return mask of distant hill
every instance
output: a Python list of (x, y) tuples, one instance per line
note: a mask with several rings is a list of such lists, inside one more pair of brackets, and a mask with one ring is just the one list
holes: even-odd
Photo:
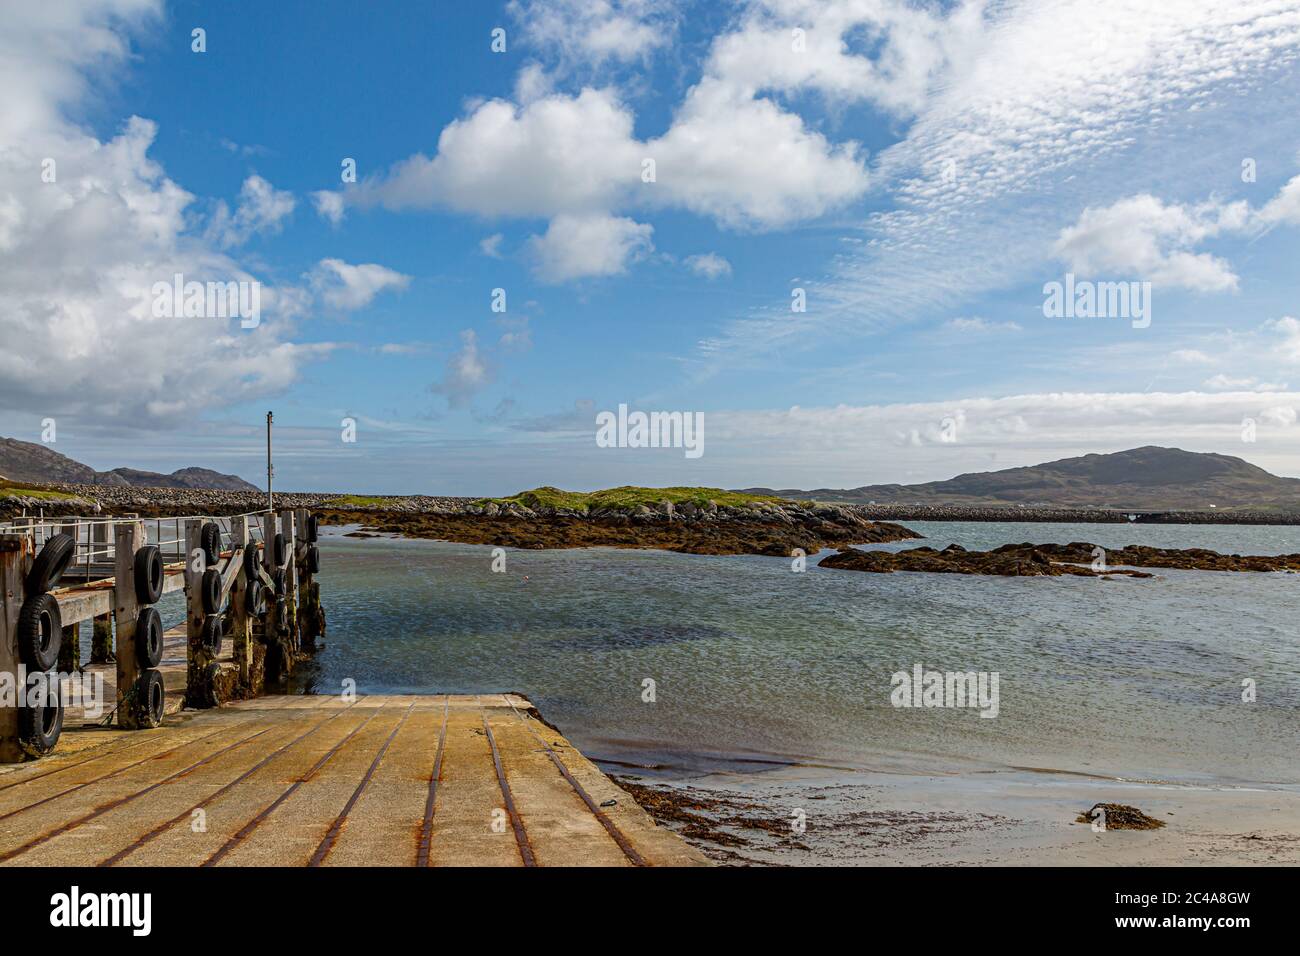
[(751, 488), (746, 492), (836, 502), (891, 504), (1087, 507), (1150, 511), (1167, 510), (1268, 510), (1300, 512), (1300, 479), (1278, 477), (1237, 457), (1152, 446), (1109, 454), (1093, 454), (1030, 466), (987, 472), (963, 474), (949, 480), (910, 485), (892, 484), (864, 486), (850, 489), (816, 489), (812, 490)]
[(99, 472), (44, 445), (0, 437), (0, 478), (15, 482), (82, 484), (227, 490), (232, 491), (259, 491), (257, 487), (237, 476), (194, 467), (180, 469), (169, 475), (128, 468)]

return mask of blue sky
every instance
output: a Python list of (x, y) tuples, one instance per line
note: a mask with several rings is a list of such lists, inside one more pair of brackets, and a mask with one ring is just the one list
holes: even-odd
[[(7, 10), (0, 71), (14, 105), (0, 121), (0, 434), (39, 441), (46, 418), (57, 421), (55, 449), (101, 468), (210, 466), (260, 480), (261, 417), (275, 409), (280, 487), (461, 494), (506, 492), (545, 483), (580, 489), (623, 483), (811, 487), (922, 480), (1151, 443), (1240, 455), (1282, 474), (1298, 474), (1300, 175), (1300, 10), (1296, 3), (1110, 3), (926, 3), (787, 0), (717, 4), (528, 0), (505, 4), (272, 4), (85, 0)], [(149, 315), (150, 286), (179, 272), (199, 280), (256, 280), (264, 291), (260, 323)], [(596, 447), (595, 414), (618, 406), (704, 414), (705, 450)], [(1043, 286), (1071, 272), (1084, 281), (1150, 283), (1151, 325), (1136, 329), (1126, 317), (1046, 319)], [(342, 441), (342, 419), (356, 419), (356, 442)], [(340, 180), (346, 158), (356, 160), (356, 183)], [(505, 290), (506, 311), (492, 311), (493, 289)]]

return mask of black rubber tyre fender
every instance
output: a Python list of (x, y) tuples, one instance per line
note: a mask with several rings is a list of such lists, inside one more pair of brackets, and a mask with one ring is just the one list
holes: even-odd
[(137, 550), (133, 560), (134, 587), (138, 604), (146, 605), (155, 604), (162, 596), (164, 584), (164, 569), (160, 549), (155, 545), (145, 545)]
[(267, 608), (264, 589), (265, 587), (260, 580), (254, 580), (249, 586), (246, 596), (246, 612), (250, 617), (261, 618), (265, 616)]
[(141, 668), (148, 669), (159, 667), (163, 653), (163, 635), (164, 631), (161, 618), (156, 608), (149, 606), (141, 609), (137, 617), (135, 636), (135, 647), (137, 660)]
[(307, 573), (314, 575), (319, 573), (320, 569), (320, 565), (319, 550), (317, 544), (311, 544), (307, 546), (305, 562)]
[(19, 612), (17, 638), (20, 661), (31, 671), (48, 671), (56, 665), (62, 641), (62, 627), (60, 610), (56, 599), (48, 593), (41, 593), (25, 599)]
[(141, 727), (156, 728), (162, 724), (165, 706), (165, 690), (162, 677), (157, 669), (148, 669), (141, 672), (135, 683), (133, 706), (137, 722)]
[(61, 533), (53, 536), (46, 541), (26, 577), (25, 582), (26, 594), (40, 594), (48, 591), (54, 586), (73, 560), (76, 548), (76, 543), (73, 537), (67, 534)]
[(205, 522), (200, 529), (200, 546), (205, 554), (206, 567), (214, 567), (219, 561), (222, 548), (222, 534), (219, 526), (214, 522)]
[(284, 566), (286, 562), (286, 541), (283, 533), (276, 533), (272, 540), (272, 556), (271, 563), (274, 567), (279, 568)]
[(205, 614), (214, 615), (220, 611), (222, 592), (222, 575), (217, 569), (209, 567), (203, 574), (200, 583), (200, 593), (201, 603)]
[(34, 757), (42, 757), (53, 751), (60, 737), (64, 718), (64, 709), (58, 694), (58, 685), (52, 681), (44, 705), (37, 707), (24, 706), (19, 708), (17, 733), (19, 744), (25, 753)]
[(243, 574), (250, 585), (258, 579), (258, 570), (261, 565), (261, 555), (256, 543), (251, 541), (245, 546), (243, 560)]
[(287, 572), (282, 568), (276, 568), (271, 575), (275, 593), (277, 597), (283, 597), (287, 591)]
[(222, 620), (219, 615), (213, 614), (205, 617), (202, 627), (201, 635), (203, 645), (214, 658), (220, 653), (222, 647), (224, 632)]
[(278, 628), (283, 631), (287, 628), (287, 602), (285, 596), (278, 596), (275, 600), (276, 617)]
[(306, 523), (306, 539), (308, 543), (316, 543), (318, 539), (319, 528), (318, 523), (318, 519), (316, 515), (308, 515)]

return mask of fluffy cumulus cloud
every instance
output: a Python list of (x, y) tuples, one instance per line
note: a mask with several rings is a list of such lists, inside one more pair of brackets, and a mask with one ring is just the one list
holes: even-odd
[(1244, 202), (1221, 207), (1212, 204), (1198, 207), (1167, 204), (1150, 195), (1139, 195), (1116, 202), (1109, 207), (1085, 209), (1076, 224), (1063, 230), (1053, 250), (1074, 272), (1091, 277), (1139, 278), (1163, 286), (1211, 292), (1237, 289), (1238, 280), (1227, 261), (1210, 254), (1190, 251), (1198, 244), (1225, 231), (1238, 231), (1246, 224), (1249, 209)]
[[(787, 95), (813, 91), (840, 102), (865, 103), (895, 115), (908, 116), (962, 57), (982, 23), (983, 5), (973, 1), (927, 11), (898, 0), (840, 3), (823, 0), (773, 0), (748, 6), (714, 41), (697, 77), (660, 133), (639, 138), (634, 113), (617, 87), (588, 81), (575, 90), (561, 88), (576, 62), (588, 66), (642, 60), (673, 37), (677, 17), (674, 6), (644, 2), (521, 0), (511, 7), (533, 51), (543, 58), (520, 68), (514, 99), (481, 100), (441, 131), (435, 151), (413, 155), (325, 202), (400, 210), (438, 207), (491, 218), (539, 218), (552, 221), (534, 243), (553, 243), (557, 217), (602, 217), (605, 225), (665, 209), (684, 209), (736, 231), (785, 229), (847, 206), (864, 195), (869, 185), (864, 152), (854, 140), (834, 141), (791, 106)], [(576, 270), (574, 276), (611, 273), (603, 272)], [(581, 258), (600, 258), (594, 249)], [(543, 274), (554, 279), (563, 269)]]
[[(157, 126), (144, 118), (126, 118), (115, 136), (102, 142), (67, 118), (92, 87), (128, 56), (127, 31), (157, 24), (158, 4), (126, 0), (9, 6), (0, 35), (0, 76), (7, 100), (0, 119), (0, 264), (0, 341), (0, 408), (14, 414), (73, 415), (145, 426), (173, 420), (215, 401), (226, 403), (275, 391), (292, 383), (302, 362), (329, 347), (303, 347), (284, 341), (277, 318), (289, 298), (274, 288), (263, 289), (261, 325), (241, 330), (239, 320), (155, 317), (151, 304), (154, 283), (171, 282), (176, 272), (198, 281), (253, 281), (256, 277), (221, 249), (225, 244), (188, 235), (187, 218), (195, 199), (148, 157)], [(224, 214), (227, 230), (269, 228), (282, 217), (283, 201), (258, 180), (246, 188), (236, 212)]]
[(297, 203), (291, 193), (275, 189), (268, 181), (257, 175), (251, 175), (243, 183), (235, 210), (232, 212), (224, 200), (219, 200), (207, 230), (208, 237), (223, 248), (241, 245), (258, 233), (274, 234), (282, 228), (284, 219), (292, 213)]
[(732, 275), (732, 266), (727, 259), (713, 252), (689, 256), (684, 260), (684, 264), (688, 269), (696, 274), (712, 280)]
[(530, 44), (557, 51), (563, 64), (569, 66), (598, 66), (609, 61), (624, 62), (643, 60), (654, 51), (667, 45), (675, 37), (677, 21), (676, 4), (667, 0), (511, 0), (507, 7)]
[(384, 266), (372, 263), (352, 265), (336, 258), (327, 258), (319, 262), (317, 266), (309, 275), (310, 283), (326, 306), (337, 310), (350, 311), (361, 309), (369, 305), (377, 295), (387, 290), (401, 291), (408, 287), (411, 278)]
[[(144, 0), (71, 0), (65, 3), (9, 5), (0, 32), (0, 79), (6, 94), (0, 117), (0, 283), (0, 411), (12, 417), (72, 415), (84, 422), (150, 428), (182, 422), (205, 409), (272, 394), (292, 385), (304, 363), (325, 356), (334, 346), (290, 342), (294, 322), (312, 306), (311, 288), (271, 284), (234, 251), (253, 236), (277, 232), (294, 209), (294, 198), (258, 175), (248, 177), (233, 202), (200, 203), (149, 156), (158, 131), (154, 121), (125, 116), (113, 136), (100, 140), (74, 121), (92, 90), (109, 82), (128, 59), (131, 33), (162, 28), (161, 4)], [(178, 273), (185, 282), (243, 282), (260, 289), (260, 316), (246, 325), (239, 317), (172, 317), (159, 304), (155, 286), (172, 286)], [(329, 293), (352, 305), (394, 280), (378, 267), (339, 265)]]
[(1257, 210), (1244, 201), (1225, 203), (1209, 201), (1195, 205), (1168, 204), (1149, 194), (1128, 197), (1103, 208), (1086, 208), (1075, 224), (1063, 229), (1054, 247), (1054, 253), (1076, 272), (1089, 276), (1136, 277), (1161, 285), (1203, 292), (1236, 291), (1239, 282), (1229, 262), (1210, 253), (1193, 251), (1197, 246), (1216, 237), (1257, 233), (1281, 225), (1300, 225), (1300, 175), (1284, 185), (1274, 197)]
[(583, 278), (615, 275), (626, 271), (628, 264), (651, 251), (653, 227), (627, 218), (597, 215), (559, 215), (552, 220), (545, 234), (530, 239), (529, 248), (538, 275), (547, 282), (560, 282)]

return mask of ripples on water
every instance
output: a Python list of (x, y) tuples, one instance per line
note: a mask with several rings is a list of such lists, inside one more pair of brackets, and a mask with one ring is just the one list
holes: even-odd
[[(582, 749), (593, 756), (689, 769), (725, 766), (739, 760), (809, 760), (863, 768), (905, 769), (1027, 766), (1150, 779), (1296, 782), (1300, 727), (1300, 647), (1295, 618), (1297, 575), (1160, 571), (1155, 579), (1019, 578), (819, 570), (810, 557), (806, 574), (792, 574), (789, 560), (751, 556), (715, 557), (631, 550), (509, 551), (506, 574), (493, 574), (488, 546), (330, 536), (322, 538), (322, 593), (329, 621), (328, 646), (305, 677), (313, 690), (330, 693), (352, 677), (365, 692), (523, 692)], [(1091, 541), (1112, 548), (1134, 543), (1254, 554), (1300, 551), (1295, 527), (1006, 524), (915, 522), (927, 541), (885, 545), (984, 548), (1010, 542)], [(996, 671), (1000, 674), (1000, 717), (982, 720), (974, 711), (896, 709), (889, 704), (890, 675), (917, 662), (935, 670)], [(1242, 678), (1257, 680), (1258, 702), (1241, 703)], [(656, 681), (656, 703), (641, 701), (645, 677)]]

